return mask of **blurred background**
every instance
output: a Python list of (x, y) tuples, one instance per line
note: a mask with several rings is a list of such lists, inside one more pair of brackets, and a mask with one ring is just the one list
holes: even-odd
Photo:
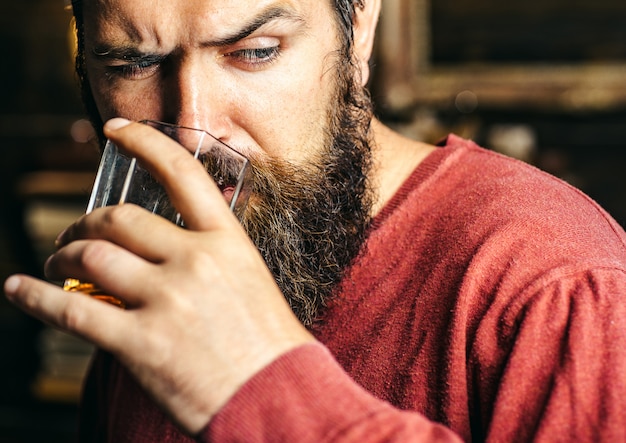
[[(52, 249), (55, 233), (83, 211), (98, 158), (97, 148), (91, 144), (74, 142), (69, 132), (73, 124), (82, 118), (83, 112), (73, 72), (72, 40), (69, 36), (71, 15), (63, 0), (1, 0), (0, 5), (0, 53), (4, 55), (0, 70), (0, 275), (2, 282), (10, 273), (23, 272), (41, 276), (43, 261)], [(0, 301), (0, 442), (72, 442), (75, 434), (76, 400), (91, 348), (80, 341), (47, 328), (17, 311), (1, 296)]]
[[(373, 66), (372, 92), (380, 118), (411, 137), (435, 143), (451, 131), (555, 174), (592, 196), (622, 224), (626, 226), (626, 175), (626, 37), (626, 2), (615, 0), (534, 0), (507, 3), (495, 0), (383, 0), (383, 12)], [(71, 15), (64, 0), (20, 0), (0, 3), (0, 50), (4, 57), (0, 74), (0, 279), (19, 271), (41, 276), (42, 263), (51, 251), (56, 234), (83, 212), (99, 155), (95, 144), (78, 142), (71, 135), (84, 115), (73, 70)], [(75, 421), (80, 384), (92, 349), (87, 344), (44, 326), (22, 314), (0, 297), (0, 442), (71, 442), (75, 436)]]

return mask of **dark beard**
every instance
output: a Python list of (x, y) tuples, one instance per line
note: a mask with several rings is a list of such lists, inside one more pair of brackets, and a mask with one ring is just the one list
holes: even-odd
[[(260, 251), (295, 314), (304, 325), (310, 326), (318, 319), (341, 279), (344, 271), (357, 256), (363, 245), (371, 216), (372, 194), (367, 178), (371, 165), (371, 152), (368, 135), (372, 116), (370, 101), (365, 91), (358, 87), (350, 74), (339, 74), (336, 100), (330, 112), (326, 145), (315, 159), (303, 165), (292, 165), (280, 160), (258, 161), (251, 159), (253, 167), (251, 197), (241, 223)], [(348, 68), (342, 72), (354, 72)]]

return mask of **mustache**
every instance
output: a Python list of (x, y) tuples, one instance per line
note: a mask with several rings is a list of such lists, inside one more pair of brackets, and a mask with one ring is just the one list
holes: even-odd
[(243, 158), (243, 155), (239, 158), (234, 157), (232, 153), (224, 148), (215, 145), (210, 152), (203, 152), (198, 155), (198, 159), (201, 163), (209, 175), (211, 176), (221, 191), (227, 188), (235, 188), (242, 181), (246, 179), (250, 180), (250, 175), (248, 170), (249, 166), (249, 160)]

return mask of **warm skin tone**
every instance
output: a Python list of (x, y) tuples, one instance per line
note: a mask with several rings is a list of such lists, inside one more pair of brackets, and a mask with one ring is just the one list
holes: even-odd
[[(248, 379), (282, 354), (314, 339), (293, 315), (256, 250), (224, 203), (223, 197), (198, 162), (171, 146), (172, 140), (145, 126), (114, 118), (105, 127), (105, 135), (139, 159), (162, 182), (187, 224), (186, 231), (130, 205), (99, 209), (77, 221), (58, 237), (58, 251), (45, 263), (48, 278), (59, 281), (68, 275), (90, 281), (127, 302), (126, 312), (88, 297), (67, 294), (56, 286), (24, 276), (15, 276), (5, 282), (6, 295), (23, 309), (49, 323), (84, 337), (116, 355), (182, 428), (195, 435)], [(104, 120), (119, 116), (129, 119), (151, 118), (207, 129), (219, 138), (245, 152), (280, 157), (303, 165), (315, 154), (332, 96), (332, 53), (339, 45), (329, 3), (317, 0), (181, 0), (95, 1), (85, 8), (87, 67), (99, 110)], [(373, 120), (375, 212), (379, 211), (419, 162), (434, 148), (405, 139)], [(365, 84), (380, 0), (369, 0), (357, 16), (354, 50), (362, 71), (361, 81)], [(134, 279), (118, 278), (130, 274)]]

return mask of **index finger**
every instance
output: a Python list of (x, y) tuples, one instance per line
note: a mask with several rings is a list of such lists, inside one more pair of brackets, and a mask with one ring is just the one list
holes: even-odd
[(135, 157), (165, 188), (171, 201), (184, 220), (187, 227), (196, 230), (203, 230), (226, 226), (232, 222), (232, 216), (223, 195), (202, 165), (175, 141), (159, 131), (144, 124), (133, 123), (123, 119), (114, 119), (105, 124), (104, 131), (107, 137), (130, 155)]

